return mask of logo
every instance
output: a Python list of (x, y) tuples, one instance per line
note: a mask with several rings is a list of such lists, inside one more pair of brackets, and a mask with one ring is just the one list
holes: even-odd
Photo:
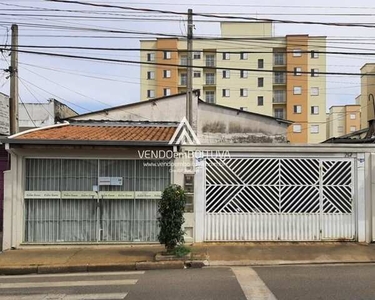
[(200, 144), (200, 141), (199, 141), (197, 136), (186, 118), (185, 116), (182, 121), (180, 123), (172, 137), (169, 142), (170, 145), (195, 145)]

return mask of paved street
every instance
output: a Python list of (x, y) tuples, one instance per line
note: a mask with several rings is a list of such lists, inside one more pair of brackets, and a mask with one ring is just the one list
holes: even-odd
[(374, 284), (375, 272), (375, 265), (320, 265), (298, 266), (258, 267), (225, 267), (198, 269), (119, 272), (103, 273), (58, 274), (42, 275), (0, 276), (0, 300), (53, 300), (87, 300), (91, 299), (102, 300), (115, 300), (119, 299), (132, 300), (149, 299), (162, 300), (166, 299), (203, 300), (244, 300), (248, 299), (261, 300), (326, 299), (332, 300), (375, 299), (375, 288)]
[(365, 300), (375, 299), (375, 264), (356, 265), (296, 266), (264, 267), (259, 267), (253, 268), (259, 276), (276, 297), (279, 300), (292, 300), (296, 299), (313, 300), (321, 299), (338, 300), (354, 300), (367, 299)]
[(139, 272), (95, 273), (42, 275), (0, 276), (0, 300), (41, 300), (55, 300), (62, 299), (66, 300), (115, 299), (137, 300), (142, 299), (184, 299), (191, 300), (195, 299), (222, 300), (226, 299), (241, 300), (246, 299), (234, 274), (230, 268), (212, 268), (207, 269), (167, 270)]

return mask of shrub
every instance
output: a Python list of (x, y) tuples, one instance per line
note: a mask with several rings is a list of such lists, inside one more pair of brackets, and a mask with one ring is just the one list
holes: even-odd
[(182, 226), (185, 220), (183, 216), (186, 200), (186, 196), (184, 190), (178, 185), (173, 184), (169, 186), (164, 190), (161, 198), (158, 203), (158, 211), (159, 215), (158, 220), (160, 231), (158, 238), (159, 242), (164, 245), (168, 252), (171, 252), (176, 246), (184, 243), (184, 231), (182, 230)]
[(173, 253), (176, 257), (183, 257), (191, 252), (191, 250), (187, 247), (183, 245), (179, 245), (174, 248)]

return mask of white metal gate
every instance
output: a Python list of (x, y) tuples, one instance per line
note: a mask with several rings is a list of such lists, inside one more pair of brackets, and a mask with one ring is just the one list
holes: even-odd
[(306, 241), (329, 240), (351, 240), (355, 238), (355, 224), (353, 182), (353, 159), (284, 158), (233, 158), (223, 159), (207, 158), (205, 162), (205, 192), (205, 241)]

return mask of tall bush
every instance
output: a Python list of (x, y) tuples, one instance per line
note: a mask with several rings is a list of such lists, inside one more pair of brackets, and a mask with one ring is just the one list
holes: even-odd
[(178, 245), (184, 243), (184, 231), (182, 230), (182, 226), (185, 220), (183, 216), (186, 202), (186, 196), (184, 190), (178, 185), (174, 184), (169, 186), (164, 190), (161, 198), (158, 203), (158, 210), (159, 214), (158, 221), (160, 228), (160, 232), (158, 236), (158, 239), (161, 244), (164, 244), (168, 252), (170, 252)]

